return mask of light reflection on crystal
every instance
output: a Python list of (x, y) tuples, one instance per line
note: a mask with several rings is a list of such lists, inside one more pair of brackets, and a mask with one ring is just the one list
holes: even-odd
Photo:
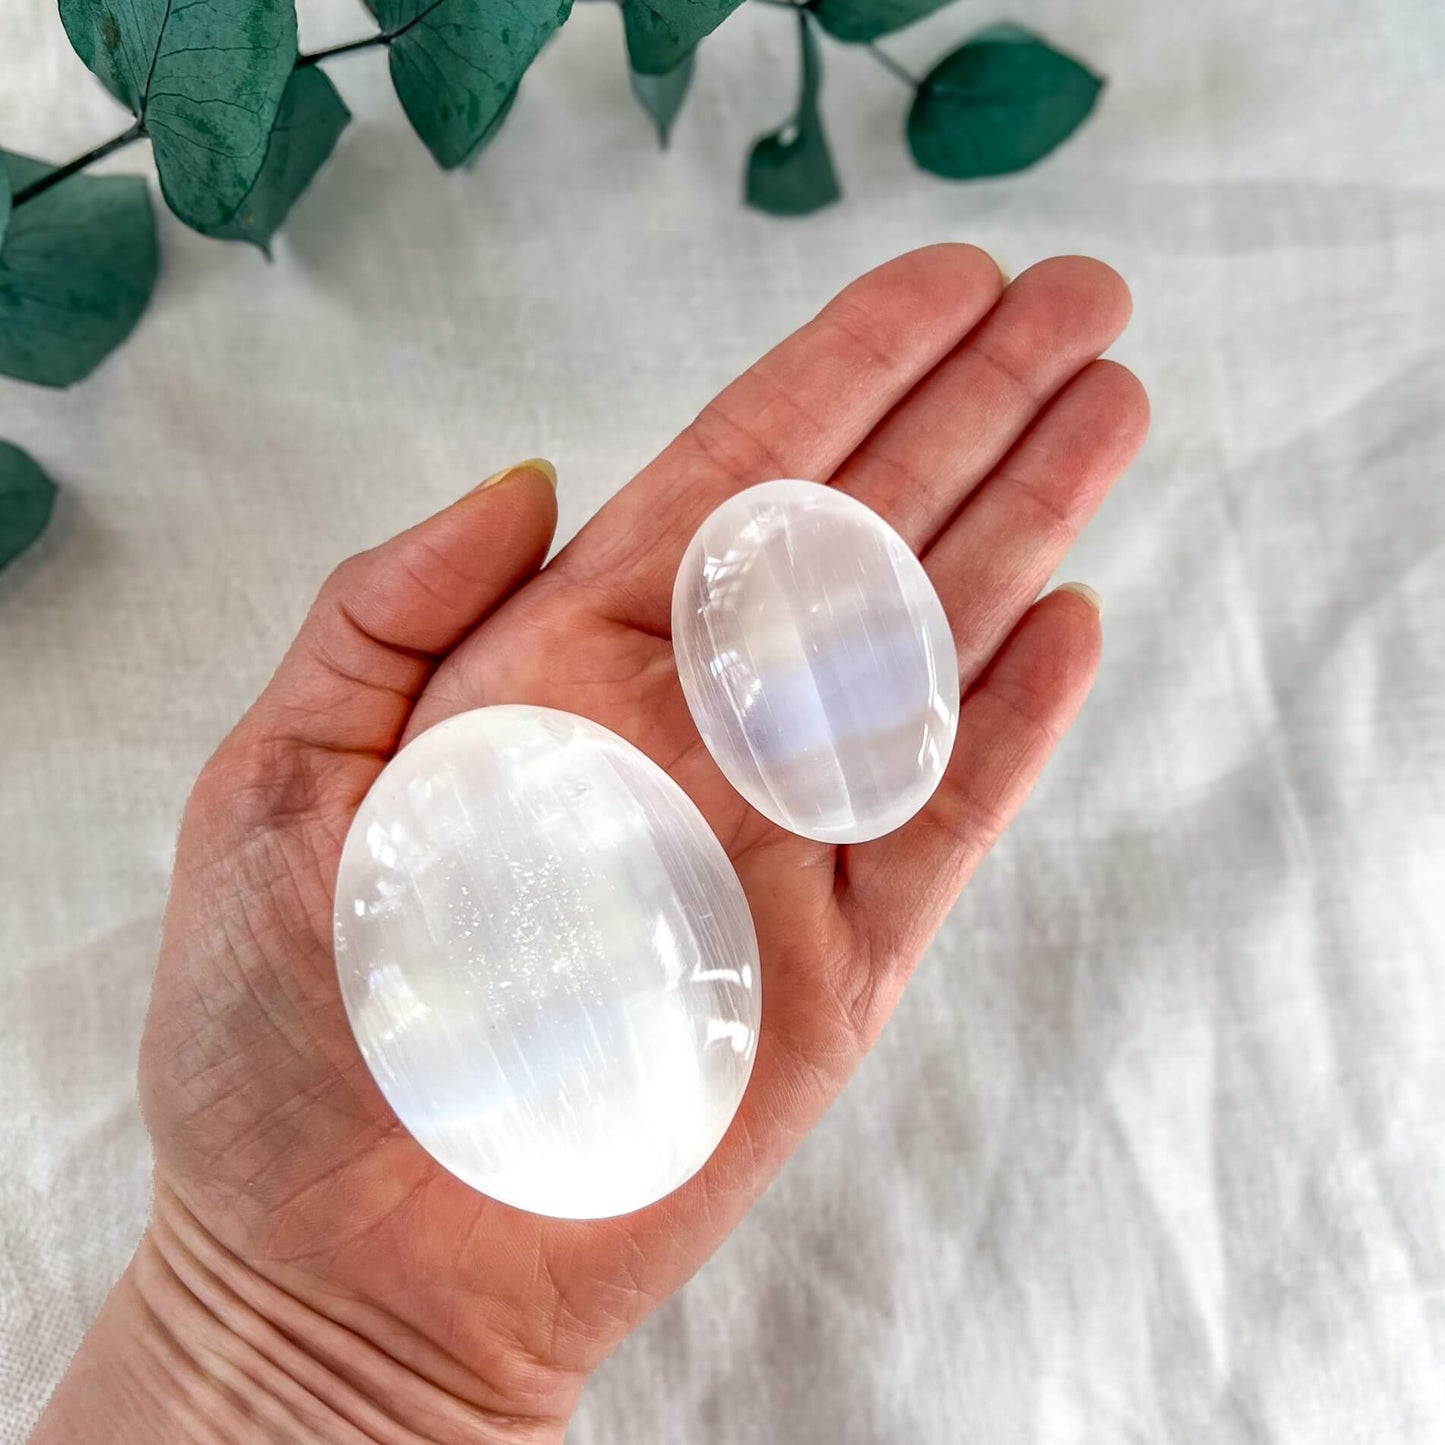
[(697, 1170), (719, 1142), (743, 1095), (756, 1047), (760, 1011), (756, 941), (745, 898), (725, 854), (696, 808), (665, 774), (625, 741), (583, 718), (531, 707), (491, 707), (455, 717), (422, 735), (389, 763), (361, 806), (342, 853), (334, 934), (343, 999), (364, 1058), (398, 1118), (440, 1163), (484, 1193), (536, 1212), (580, 1219), (629, 1212), (669, 1193)]
[(702, 738), (729, 781), (761, 813), (784, 828), (821, 842), (862, 842), (898, 828), (923, 806), (938, 785), (953, 747), (959, 710), (959, 676), (950, 626), (931, 583), (907, 544), (872, 511), (835, 488), (800, 481), (775, 481), (754, 486), (724, 502), (705, 520), (683, 557), (673, 596), (672, 639), (683, 690)]

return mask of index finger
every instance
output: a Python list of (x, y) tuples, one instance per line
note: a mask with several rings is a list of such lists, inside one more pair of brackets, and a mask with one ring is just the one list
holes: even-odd
[(604, 606), (619, 620), (662, 635), (669, 629), (672, 582), (686, 545), (705, 516), (728, 496), (754, 483), (781, 477), (827, 481), (889, 411), (950, 352), (994, 305), (1006, 282), (989, 254), (971, 245), (944, 242), (905, 254), (867, 273), (843, 289), (815, 318), (778, 345), (716, 397), (681, 434), (606, 505), (552, 564), (577, 581), (596, 583), (610, 595)]

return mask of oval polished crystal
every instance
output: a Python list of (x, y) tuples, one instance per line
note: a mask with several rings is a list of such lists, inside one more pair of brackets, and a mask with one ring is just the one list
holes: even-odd
[(688, 547), (677, 576), (672, 605), (672, 638), (681, 685), (703, 741), (732, 785), (760, 812), (786, 830), (827, 843), (858, 843), (899, 828), (924, 805), (939, 783), (953, 746), (960, 705), (956, 652), (945, 612), (921, 564), (901, 537), (870, 509), (837, 489), (806, 481), (780, 480), (758, 484), (727, 500), (707, 517)]
[(636, 1210), (667, 1194), (695, 1173), (719, 1142), (739, 1105), (752, 1067), (761, 1015), (757, 942), (746, 899), (726, 854), (698, 810), (673, 780), (636, 748), (596, 723), (562, 712), (527, 706), (493, 706), (455, 716), (417, 737), (386, 766), (358, 810), (343, 849), (336, 895), (335, 950), (343, 1001), (363, 1057), (398, 1119), (439, 1163), (478, 1190), (521, 1209), (566, 1218), (598, 1218)]

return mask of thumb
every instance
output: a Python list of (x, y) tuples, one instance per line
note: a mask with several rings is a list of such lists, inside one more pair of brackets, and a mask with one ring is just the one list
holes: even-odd
[(542, 565), (553, 537), (556, 521), (556, 473), (549, 461), (530, 459), (498, 472), (452, 505), (381, 545), (342, 562), (327, 579), (280, 667), (242, 726), (255, 740), (388, 758), (398, 745), (414, 702), (439, 660)]

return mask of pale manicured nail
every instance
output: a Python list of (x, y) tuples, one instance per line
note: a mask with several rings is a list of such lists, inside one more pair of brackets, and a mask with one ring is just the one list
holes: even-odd
[(1098, 615), (1102, 613), (1102, 603), (1099, 594), (1092, 588), (1086, 584), (1079, 582), (1069, 582), (1061, 585), (1057, 590), (1077, 595), (1092, 607)]
[(534, 457), (506, 467), (496, 472), (478, 484), (474, 491), (480, 491), (497, 484), (518, 471), (528, 469), (542, 473), (555, 490), (558, 484), (557, 473), (552, 463), (544, 458)]

